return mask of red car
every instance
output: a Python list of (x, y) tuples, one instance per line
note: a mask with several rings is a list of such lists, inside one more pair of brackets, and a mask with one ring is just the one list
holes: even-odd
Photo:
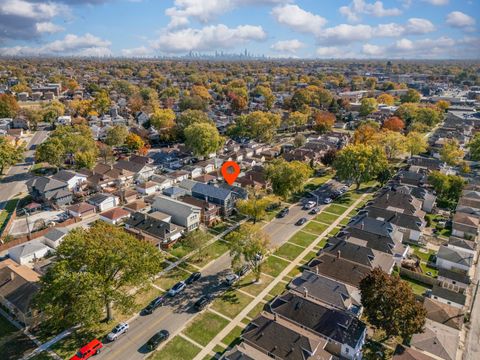
[(84, 360), (89, 358), (94, 355), (98, 354), (103, 346), (103, 345), (99, 340), (95, 339), (80, 349), (70, 360)]

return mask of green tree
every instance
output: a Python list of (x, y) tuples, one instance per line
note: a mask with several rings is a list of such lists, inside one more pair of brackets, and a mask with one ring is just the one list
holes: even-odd
[(0, 137), (0, 175), (3, 174), (4, 168), (14, 165), (19, 162), (24, 158), (24, 153), (25, 149), (23, 145), (13, 144), (4, 137)]
[(421, 95), (415, 90), (413, 89), (408, 89), (408, 90), (405, 94), (401, 95), (400, 99), (401, 103), (416, 103), (420, 102)]
[(293, 143), (296, 148), (298, 148), (302, 146), (306, 143), (307, 139), (306, 138), (303, 134), (297, 134), (294, 139)]
[(220, 149), (223, 144), (224, 140), (220, 135), (216, 127), (208, 123), (197, 123), (189, 126), (184, 130), (185, 138), (185, 144), (192, 150), (195, 155), (200, 156), (208, 156), (209, 154), (216, 153)]
[(290, 113), (287, 120), (286, 121), (288, 125), (293, 126), (297, 126), (297, 127), (305, 125), (308, 121), (308, 115), (298, 111), (295, 111)]
[(476, 161), (480, 161), (480, 133), (477, 133), (469, 143), (468, 146), (470, 152), (470, 156), (472, 160)]
[(175, 113), (170, 109), (158, 109), (150, 116), (150, 123), (153, 128), (158, 131), (160, 139), (167, 141), (170, 140), (174, 137), (173, 130), (176, 124), (175, 121)]
[(95, 94), (95, 99), (93, 105), (96, 110), (100, 115), (104, 114), (109, 110), (111, 105), (111, 101), (108, 94), (105, 90), (102, 90)]
[(426, 321), (426, 311), (421, 303), (417, 301), (410, 285), (395, 275), (388, 275), (379, 268), (376, 268), (360, 282), (361, 302), (365, 310), (364, 314), (367, 318), (370, 324), (379, 329), (385, 331), (386, 337), (401, 336), (406, 344), (411, 338), (414, 334), (423, 332), (423, 328)]
[(269, 110), (271, 109), (273, 105), (275, 100), (275, 96), (274, 96), (272, 91), (269, 87), (260, 85), (254, 89), (253, 94), (259, 96), (263, 96), (264, 100), (263, 99), (264, 103), (266, 109)]
[(61, 140), (54, 137), (42, 143), (37, 146), (35, 156), (37, 162), (46, 162), (53, 166), (57, 168), (63, 164), (65, 160), (65, 148)]
[(130, 290), (134, 288), (143, 288), (148, 284), (150, 279), (160, 271), (162, 259), (159, 251), (149, 242), (139, 240), (122, 229), (99, 221), (88, 229), (76, 228), (67, 235), (56, 251), (56, 260), (41, 279), (40, 284), (40, 290), (35, 299), (36, 305), (49, 320), (62, 327), (68, 327), (78, 324), (89, 326), (97, 324), (102, 320), (105, 309), (107, 322), (113, 319), (113, 309), (128, 312), (132, 310), (134, 303), (134, 294)]
[(376, 111), (378, 105), (376, 99), (372, 98), (364, 98), (361, 100), (360, 111), (360, 115), (362, 116), (366, 116), (370, 114), (375, 111)]
[(204, 258), (207, 254), (204, 252), (208, 250), (205, 247), (206, 243), (211, 239), (211, 236), (206, 232), (200, 229), (196, 229), (198, 230), (188, 232), (183, 239), (182, 243), (192, 251), (196, 251), (195, 257), (200, 260)]
[(236, 206), (239, 212), (252, 218), (254, 225), (258, 220), (262, 220), (265, 216), (267, 207), (278, 201), (278, 198), (272, 195), (268, 195), (263, 191), (253, 188), (249, 188), (248, 193), (248, 199), (241, 199), (237, 201)]
[(380, 172), (386, 168), (388, 164), (384, 151), (377, 146), (366, 145), (362, 144), (355, 145), (349, 145), (338, 152), (333, 165), (337, 172), (337, 176), (342, 180), (348, 180), (353, 181), (358, 189), (362, 183), (370, 181), (376, 178)]
[(42, 109), (43, 121), (49, 123), (53, 123), (59, 116), (63, 116), (65, 112), (65, 106), (60, 102), (56, 100), (53, 101), (45, 105)]
[(97, 160), (97, 155), (98, 151), (82, 151), (84, 152), (79, 152), (75, 153), (74, 157), (75, 165), (76, 168), (79, 169), (85, 168), (92, 169), (94, 168)]
[(267, 165), (265, 174), (267, 179), (271, 182), (274, 194), (286, 198), (293, 193), (302, 190), (305, 183), (312, 174), (312, 169), (307, 164), (297, 161), (288, 162), (283, 159), (276, 159)]
[(407, 126), (409, 126), (415, 121), (417, 113), (418, 108), (418, 104), (410, 103), (407, 103), (400, 105), (395, 112), (394, 115), (399, 117), (400, 118), (405, 122)]
[(384, 149), (386, 155), (388, 160), (390, 160), (400, 155), (405, 149), (405, 136), (398, 132), (389, 130), (385, 130), (376, 134), (372, 140), (370, 144), (379, 146)]
[(246, 223), (244, 223), (236, 230), (227, 235), (226, 238), (232, 260), (232, 267), (239, 268), (245, 263), (249, 265), (256, 277), (256, 282), (260, 281), (262, 263), (261, 260), (267, 252), (270, 241), (268, 235), (257, 225)]
[(427, 151), (428, 147), (427, 141), (423, 135), (417, 132), (409, 132), (405, 138), (405, 150), (409, 152), (410, 156), (417, 155), (423, 153)]
[(121, 146), (124, 144), (129, 133), (127, 127), (123, 125), (115, 125), (107, 131), (105, 142), (107, 144), (111, 146)]
[(133, 152), (137, 152), (138, 151), (145, 146), (145, 142), (143, 141), (141, 137), (136, 134), (132, 133), (129, 133), (125, 141), (125, 144), (128, 149)]
[(463, 150), (461, 149), (457, 139), (453, 138), (451, 139), (447, 139), (443, 145), (439, 152), (441, 160), (451, 166), (457, 165), (462, 158), (463, 158), (464, 154)]
[(443, 114), (437, 109), (432, 107), (421, 107), (416, 110), (413, 124), (412, 125), (418, 123), (422, 124), (426, 126), (430, 129), (442, 121)]
[(439, 171), (432, 171), (428, 177), (428, 183), (432, 186), (436, 193), (438, 198), (438, 203), (442, 206), (454, 210), (460, 197), (462, 191), (465, 185), (465, 180), (460, 176), (452, 175), (448, 175), (444, 174)]
[(262, 142), (271, 142), (281, 122), (281, 117), (277, 114), (259, 111), (256, 111), (251, 113), (237, 117), (235, 124), (229, 131), (231, 135), (245, 137)]
[(208, 116), (205, 112), (198, 110), (186, 110), (180, 114), (177, 118), (176, 125), (176, 129), (178, 136), (184, 139), (184, 130), (189, 126), (196, 123), (206, 123), (214, 125), (214, 123)]
[(20, 108), (14, 96), (7, 94), (0, 94), (0, 118), (15, 118)]

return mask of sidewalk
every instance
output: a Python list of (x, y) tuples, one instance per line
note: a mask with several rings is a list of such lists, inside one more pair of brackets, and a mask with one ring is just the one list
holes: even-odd
[(223, 338), (228, 335), (266, 295), (287, 275), (317, 246), (319, 242), (333, 230), (343, 219), (347, 217), (350, 212), (368, 195), (364, 194), (359, 198), (339, 217), (321, 234), (293, 261), (274, 279), (270, 282), (268, 286), (259, 293), (242, 311), (199, 352), (193, 360), (203, 360)]

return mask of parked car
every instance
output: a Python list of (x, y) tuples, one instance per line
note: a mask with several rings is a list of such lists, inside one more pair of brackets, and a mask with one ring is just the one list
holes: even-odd
[(286, 216), (286, 214), (287, 216), (289, 212), (289, 208), (285, 208), (283, 209), (277, 214), (277, 218), (282, 218)]
[(79, 350), (70, 360), (84, 360), (89, 358), (96, 354), (100, 353), (101, 349), (103, 345), (98, 339), (94, 339), (86, 345), (80, 349)]
[(181, 281), (177, 283), (168, 291), (168, 295), (172, 297), (173, 297), (178, 294), (184, 290), (186, 286), (185, 282)]
[(312, 201), (308, 201), (305, 205), (304, 203), (303, 209), (305, 210), (309, 210), (315, 207), (316, 206), (316, 202)]
[(240, 277), (244, 275), (248, 272), (249, 268), (249, 265), (246, 264), (244, 265), (237, 271), (237, 275)]
[(230, 286), (234, 284), (239, 278), (239, 276), (235, 274), (231, 273), (233, 274), (228, 274), (225, 279), (225, 283)]
[(152, 314), (155, 309), (159, 307), (163, 304), (165, 299), (164, 296), (159, 296), (153, 300), (143, 309), (142, 313), (146, 315), (151, 314)]
[(307, 219), (303, 217), (304, 218), (301, 218), (298, 220), (297, 221), (295, 224), (296, 226), (300, 226), (306, 223), (307, 221)]
[(333, 200), (329, 197), (324, 200), (324, 204), (328, 204), (332, 203)]
[(201, 278), (201, 273), (199, 272), (194, 272), (196, 273), (192, 273), (185, 281), (185, 284), (191, 284), (197, 281)]
[(209, 295), (204, 295), (195, 302), (194, 305), (193, 304), (195, 310), (200, 311), (202, 310), (212, 301), (213, 297), (212, 295), (208, 294)]
[(319, 213), (320, 209), (320, 207), (316, 207), (311, 210), (309, 212), (310, 215), (314, 215)]
[(170, 335), (168, 331), (166, 330), (161, 330), (150, 338), (146, 344), (147, 350), (151, 351), (155, 350), (160, 344), (168, 339)]
[(129, 327), (130, 326), (126, 323), (120, 323), (107, 335), (107, 339), (110, 341), (115, 341), (120, 335), (124, 334), (128, 331)]

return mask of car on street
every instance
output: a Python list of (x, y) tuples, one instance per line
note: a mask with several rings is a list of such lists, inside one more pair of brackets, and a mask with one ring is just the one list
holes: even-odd
[(324, 200), (324, 204), (328, 204), (332, 203), (333, 200), (329, 197)]
[(235, 274), (231, 273), (233, 274), (228, 274), (225, 279), (225, 283), (230, 286), (234, 284), (239, 278), (240, 277), (236, 274)]
[(288, 216), (289, 210), (289, 208), (285, 208), (283, 209), (277, 214), (277, 218), (284, 218), (287, 214)]
[(204, 309), (213, 299), (213, 296), (209, 294), (208, 295), (204, 295), (195, 302), (193, 306), (195, 310), (200, 311)]
[(78, 351), (70, 360), (84, 360), (88, 359), (93, 356), (99, 354), (103, 345), (98, 339), (94, 339), (86, 345), (84, 346), (80, 349)]
[(246, 264), (242, 266), (236, 273), (239, 277), (243, 276), (244, 275), (248, 272), (249, 268), (249, 265)]
[(124, 334), (128, 331), (129, 327), (130, 326), (126, 323), (122, 323), (124, 322), (120, 323), (112, 329), (112, 331), (107, 335), (107, 339), (110, 341), (115, 341), (120, 335)]
[(150, 302), (142, 311), (143, 314), (146, 315), (152, 314), (154, 310), (161, 306), (164, 302), (165, 300), (164, 296), (159, 296)]
[(197, 281), (201, 278), (201, 273), (199, 272), (194, 272), (196, 273), (192, 273), (185, 281), (185, 284), (189, 285)]
[(308, 201), (308, 202), (304, 204), (303, 209), (305, 210), (309, 210), (315, 207), (316, 206), (316, 202), (312, 201)]
[(309, 211), (309, 214), (312, 215), (318, 214), (320, 211), (320, 207), (315, 207)]
[(186, 286), (185, 282), (181, 281), (177, 283), (168, 291), (168, 295), (171, 297), (173, 297), (175, 296), (181, 292), (186, 288)]
[(307, 219), (303, 217), (298, 220), (297, 221), (295, 224), (296, 226), (300, 226), (306, 223), (307, 221)]
[(167, 330), (161, 330), (154, 335), (147, 341), (146, 346), (149, 351), (152, 351), (156, 349), (161, 343), (165, 341), (169, 338), (170, 334)]

